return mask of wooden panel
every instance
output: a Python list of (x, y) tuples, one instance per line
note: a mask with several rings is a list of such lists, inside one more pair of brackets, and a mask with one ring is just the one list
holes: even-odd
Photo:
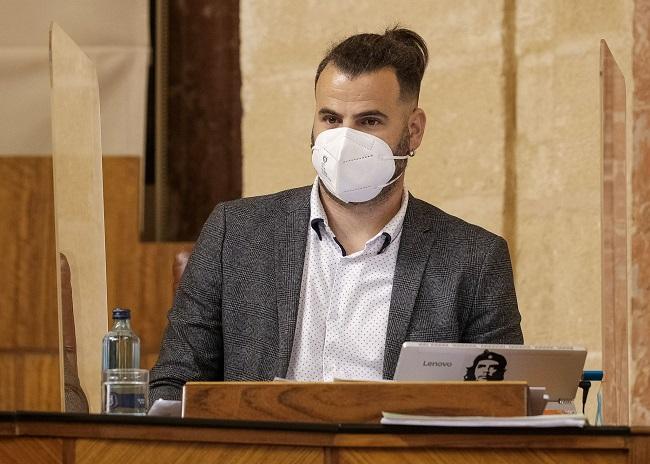
[(449, 448), (466, 448), (471, 441), (471, 447), (480, 448), (504, 448), (567, 449), (628, 449), (628, 443), (625, 436), (618, 435), (602, 436), (594, 436), (573, 434), (569, 431), (561, 435), (552, 434), (546, 435), (535, 433), (511, 433), (503, 432), (499, 433), (493, 430), (494, 433), (428, 433), (407, 433), (380, 435), (376, 434), (340, 434), (336, 436), (333, 445), (339, 447), (376, 447), (383, 448), (387, 447), (406, 448), (426, 447)]
[(55, 439), (25, 438), (0, 438), (0, 463), (5, 464), (23, 464), (27, 463), (52, 464), (58, 464), (63, 463), (62, 456), (62, 440)]
[[(220, 424), (216, 427), (187, 425), (187, 421), (180, 420), (175, 424), (120, 422), (100, 423), (93, 417), (56, 419), (55, 415), (41, 420), (16, 418), (15, 424), (16, 440), (32, 437), (48, 437), (55, 441), (63, 438), (63, 454), (69, 463), (142, 462), (144, 456), (155, 457), (155, 462), (262, 462), (269, 464), (277, 462), (380, 463), (386, 462), (475, 463), (537, 463), (542, 464), (565, 463), (646, 463), (650, 444), (650, 433), (644, 429), (633, 430), (621, 429), (616, 434), (611, 430), (606, 433), (577, 431), (539, 430), (519, 431), (495, 430), (469, 430), (458, 433), (433, 429), (429, 432), (416, 428), (414, 432), (388, 433), (384, 430), (365, 433), (343, 433), (309, 430), (280, 430), (248, 428), (227, 428)], [(0, 426), (0, 446), (11, 441)], [(21, 453), (20, 448), (14, 448), (12, 452)]]
[(230, 464), (247, 464), (292, 463), (319, 464), (324, 462), (324, 452), (321, 448), (305, 447), (271, 446), (255, 446), (198, 444), (159, 442), (142, 442), (132, 441), (128, 442), (89, 440), (78, 440), (75, 451), (77, 464), (119, 464), (139, 463), (143, 462), (143, 456), (148, 456), (157, 463), (164, 464), (168, 463), (189, 464), (200, 462), (222, 462)]
[[(106, 309), (107, 295), (101, 133), (98, 80), (94, 64), (56, 23), (52, 23), (50, 29), (50, 57), (52, 134), (57, 273), (59, 283), (59, 252), (66, 256), (70, 269), (77, 351), (77, 361), (79, 381), (86, 395), (91, 413), (100, 411), (101, 392), (97, 374), (101, 371), (101, 340), (107, 329)], [(60, 385), (63, 392), (64, 368), (61, 362)], [(61, 331), (61, 304), (59, 300), (59, 330)], [(59, 346), (63, 346), (63, 333), (59, 333)], [(61, 408), (66, 408), (62, 400)]]
[(183, 250), (191, 250), (192, 243), (182, 242), (171, 243), (157, 242), (141, 242), (139, 231), (139, 203), (140, 157), (109, 157), (104, 159), (104, 187), (107, 261), (108, 300), (109, 318), (111, 309), (117, 306), (132, 308), (132, 326), (141, 339), (141, 351), (142, 367), (150, 369), (157, 358), (163, 330), (166, 324), (166, 315), (171, 305), (173, 296), (172, 283), (172, 266), (175, 254)]
[(603, 369), (607, 378), (603, 384), (604, 410), (604, 423), (609, 424), (627, 425), (629, 421), (628, 354), (627, 248), (627, 213), (626, 194), (627, 188), (626, 165), (626, 93), (624, 77), (605, 41), (601, 39), (601, 108), (602, 130), (602, 339)]
[(22, 409), (26, 410), (59, 411), (61, 403), (59, 385), (59, 358), (58, 353), (54, 352), (48, 354), (34, 354), (30, 353), (24, 354), (19, 358), (22, 368), (17, 370), (16, 375), (26, 377), (23, 381), (18, 383), (18, 388), (22, 397)]
[[(228, 428), (220, 424), (216, 427), (187, 425), (187, 421), (179, 420), (177, 424), (111, 423), (98, 424), (91, 416), (88, 420), (72, 420), (24, 421), (18, 420), (17, 429), (20, 436), (49, 436), (61, 438), (75, 438), (147, 441), (155, 441), (191, 443), (281, 445), (348, 448), (352, 447), (373, 448), (486, 448), (519, 449), (627, 450), (630, 445), (628, 432), (624, 430), (616, 434), (584, 434), (580, 431), (565, 431), (559, 434), (554, 431), (522, 431), (518, 432), (495, 430), (489, 432), (468, 430), (461, 433), (434, 429), (429, 434), (420, 429), (415, 433), (409, 433), (410, 427), (397, 433), (334, 433), (329, 431), (240, 428)], [(650, 437), (639, 435), (649, 442)]]
[(650, 159), (650, 40), (650, 1), (634, 1), (632, 66), (634, 87), (632, 107), (633, 111), (633, 141), (631, 169), (631, 271), (630, 280), (631, 306), (630, 311), (631, 323), (631, 409), (631, 423), (635, 425), (650, 425), (650, 340), (648, 336), (650, 332)]
[(191, 249), (192, 245), (181, 242), (177, 244), (164, 244), (146, 243), (140, 244), (136, 240), (121, 242), (121, 245), (114, 244), (114, 248), (124, 247), (126, 243), (131, 243), (133, 251), (129, 257), (125, 250), (117, 252), (109, 260), (109, 308), (120, 306), (131, 308), (132, 314), (133, 328), (141, 339), (142, 358), (151, 355), (158, 355), (163, 330), (166, 324), (166, 316), (173, 300), (171, 263), (173, 263), (175, 254), (184, 249)]
[(473, 464), (515, 463), (528, 464), (534, 463), (545, 464), (607, 464), (628, 463), (627, 451), (611, 450), (606, 451), (598, 450), (584, 451), (577, 452), (573, 450), (539, 450), (523, 449), (515, 450), (493, 449), (468, 449), (464, 450), (446, 449), (429, 449), (409, 450), (399, 449), (395, 450), (385, 449), (342, 449), (337, 451), (337, 464), (388, 464), (399, 463), (403, 464), (420, 463), (450, 464), (454, 463)]
[(15, 424), (13, 420), (0, 420), (0, 437), (7, 436), (14, 436), (16, 433), (16, 428)]
[[(53, 422), (25, 421), (18, 424), (20, 436), (51, 436), (63, 438), (109, 438), (113, 440), (128, 440), (197, 443), (244, 444), (271, 445), (280, 444), (302, 446), (326, 446), (334, 443), (332, 432), (254, 429), (212, 427), (195, 427), (179, 425), (163, 425), (153, 426), (119, 423), (103, 424), (68, 421)], [(388, 436), (375, 434), (376, 446), (383, 446)], [(351, 445), (356, 447), (354, 439), (357, 435), (351, 435)], [(404, 446), (404, 439), (399, 442)], [(366, 443), (367, 439), (358, 443)], [(462, 443), (467, 442), (464, 437)], [(435, 442), (430, 440), (429, 444)]]
[(650, 463), (650, 438), (649, 434), (644, 436), (635, 436), (631, 438), (632, 443), (631, 454), (631, 464), (645, 464)]
[(520, 201), (517, 196), (517, 173), (518, 161), (517, 157), (518, 139), (517, 116), (517, 93), (518, 89), (517, 74), (518, 69), (516, 40), (517, 36), (517, 9), (515, 0), (504, 0), (502, 9), (503, 13), (502, 19), (501, 48), (502, 57), (501, 64), (503, 111), (504, 116), (503, 127), (503, 160), (504, 172), (502, 233), (511, 250), (510, 257), (513, 270), (517, 271), (518, 250), (520, 246), (517, 235), (518, 227), (518, 218), (517, 211)]
[(2, 381), (0, 381), (0, 411), (5, 411), (12, 410), (16, 402), (16, 385), (15, 381), (16, 377), (16, 357), (13, 353), (9, 353), (0, 351), (0, 371), (2, 374)]
[[(0, 367), (5, 365), (0, 386), (0, 410), (57, 410), (52, 406), (59, 401), (59, 386), (51, 383), (57, 373), (50, 368), (55, 367), (53, 359), (32, 364), (24, 362), (24, 355), (58, 356), (56, 275), (52, 181), (52, 162), (49, 157), (0, 157), (0, 228), (0, 251), (3, 257), (3, 280), (0, 286)], [(140, 241), (138, 229), (138, 185), (140, 181), (140, 157), (108, 157), (103, 160), (108, 294), (109, 307), (120, 305), (130, 306), (134, 312), (134, 328), (142, 340), (142, 365), (149, 369), (157, 358), (161, 337), (172, 298), (172, 257), (181, 250), (191, 249), (192, 243), (161, 243)], [(31, 384), (29, 392), (24, 389)]]
[[(281, 445), (347, 448), (474, 448), (531, 449), (626, 450), (630, 447), (629, 432), (625, 429), (603, 434), (596, 431), (586, 434), (582, 431), (564, 430), (560, 434), (555, 430), (523, 430), (514, 432), (510, 430), (465, 430), (461, 432), (433, 429), (429, 432), (418, 429), (413, 433), (409, 433), (413, 428), (400, 428), (400, 433), (377, 433), (370, 429), (367, 433), (339, 433), (323, 430), (303, 430), (298, 427), (294, 429), (242, 428), (230, 428), (221, 423), (212, 427), (207, 424), (197, 426), (189, 425), (187, 420), (180, 419), (164, 424), (153, 424), (146, 419), (136, 421), (99, 423), (94, 416), (59, 419), (55, 415), (41, 421), (17, 419), (15, 425), (18, 436), (47, 436), (72, 439), (76, 438), (121, 440), (179, 442), (191, 443)], [(633, 433), (634, 437), (639, 437), (650, 442), (650, 434)]]
[[(19, 419), (16, 430), (17, 436), (0, 435), (0, 463), (40, 462), (49, 463), (123, 463), (153, 461), (160, 463), (211, 462), (246, 463), (335, 463), (339, 464), (412, 463), (459, 463), (463, 464), (494, 463), (585, 464), (618, 463), (646, 464), (650, 449), (650, 437), (646, 434), (634, 434), (630, 436), (624, 431), (616, 435), (604, 436), (596, 433), (574, 437), (575, 441), (565, 441), (566, 435), (537, 431), (529, 433), (501, 434), (469, 431), (462, 435), (455, 435), (456, 445), (450, 449), (446, 433), (435, 432), (427, 434), (420, 432), (402, 435), (408, 437), (427, 437), (428, 445), (416, 444), (395, 446), (397, 434), (373, 433), (378, 443), (385, 439), (384, 443), (375, 448), (363, 447), (363, 440), (343, 446), (337, 445), (340, 434), (329, 433), (330, 439), (319, 445), (310, 446), (300, 445), (302, 432), (289, 432), (286, 439), (276, 436), (271, 440), (264, 439), (278, 431), (239, 429), (240, 434), (258, 437), (249, 444), (182, 442), (176, 440), (173, 428), (156, 426), (125, 426), (131, 430), (141, 430), (135, 435), (150, 435), (146, 440), (130, 437), (128, 432), (115, 435), (110, 432), (119, 429), (119, 424), (107, 424), (81, 428), (79, 436), (87, 436), (92, 438), (72, 438), (63, 440), (56, 437), (61, 428), (49, 421), (39, 424), (29, 421), (24, 425)], [(195, 431), (211, 433), (219, 440), (220, 432), (226, 429), (197, 427)], [(597, 449), (608, 441), (620, 444), (616, 448)], [(28, 436), (34, 431), (42, 437)], [(358, 435), (348, 434), (352, 439)], [(193, 429), (182, 426), (178, 429)]]
[[(168, 73), (168, 89), (162, 97), (168, 129), (157, 142), (164, 144), (159, 149), (163, 152), (166, 144), (166, 157), (158, 158), (156, 185), (158, 190), (158, 238), (162, 240), (195, 240), (201, 227), (216, 203), (240, 197), (242, 189), (241, 122), (242, 113), (240, 97), (241, 84), (239, 46), (239, 0), (194, 0), (188, 9), (183, 1), (165, 2), (168, 13), (168, 53), (162, 58), (171, 65), (161, 71)], [(196, 14), (199, 10), (207, 13)]]
[(18, 348), (33, 349), (56, 348), (58, 339), (56, 307), (56, 281), (52, 189), (52, 171), (51, 160), (47, 158), (12, 158), (2, 157), (0, 163), (0, 241), (3, 275), (0, 287), (0, 349), (13, 349)]
[(353, 382), (319, 383), (295, 382), (197, 382), (185, 384), (184, 393), (184, 417), (248, 420), (300, 422), (379, 423), (382, 410), (407, 414), (465, 416), (471, 415), (488, 416), (526, 416), (527, 386), (522, 382)]

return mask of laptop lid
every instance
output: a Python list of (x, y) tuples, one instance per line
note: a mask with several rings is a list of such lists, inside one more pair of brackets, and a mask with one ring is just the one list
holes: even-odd
[(402, 347), (395, 374), (394, 380), (410, 381), (493, 380), (527, 381), (530, 387), (545, 387), (550, 401), (572, 400), (575, 396), (584, 366), (587, 352), (585, 348), (575, 347), (479, 344), (405, 342)]

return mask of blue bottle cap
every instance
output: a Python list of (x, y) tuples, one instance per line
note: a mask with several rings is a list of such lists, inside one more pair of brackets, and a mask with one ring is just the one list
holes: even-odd
[(602, 381), (604, 376), (604, 372), (601, 370), (585, 370), (587, 371), (583, 371), (582, 380), (589, 381)]
[(117, 320), (121, 320), (130, 319), (130, 309), (124, 308), (118, 308), (120, 307), (113, 309), (112, 314), (113, 319)]

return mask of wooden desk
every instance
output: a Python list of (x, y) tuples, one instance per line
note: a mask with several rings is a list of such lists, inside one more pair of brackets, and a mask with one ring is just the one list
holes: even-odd
[(650, 462), (650, 428), (630, 430), (626, 427), (609, 427), (578, 429), (493, 429), (489, 428), (457, 429), (361, 425), (284, 424), (229, 422), (208, 420), (37, 413), (0, 413), (0, 463), (85, 463), (96, 464), (225, 462), (230, 463), (406, 463), (464, 463), (624, 463), (645, 464)]

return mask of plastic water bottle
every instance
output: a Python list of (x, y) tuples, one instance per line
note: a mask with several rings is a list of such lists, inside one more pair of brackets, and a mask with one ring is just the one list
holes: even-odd
[(116, 308), (112, 311), (113, 321), (112, 329), (106, 334), (103, 340), (102, 361), (102, 412), (109, 414), (127, 414), (146, 415), (148, 408), (148, 370), (139, 369), (140, 361), (140, 339), (132, 330), (130, 322), (130, 309)]
[(140, 366), (140, 339), (133, 331), (131, 327), (130, 314), (130, 309), (119, 308), (115, 308), (112, 313), (113, 321), (112, 329), (103, 337), (102, 364), (102, 368), (104, 371), (108, 369), (138, 369)]

